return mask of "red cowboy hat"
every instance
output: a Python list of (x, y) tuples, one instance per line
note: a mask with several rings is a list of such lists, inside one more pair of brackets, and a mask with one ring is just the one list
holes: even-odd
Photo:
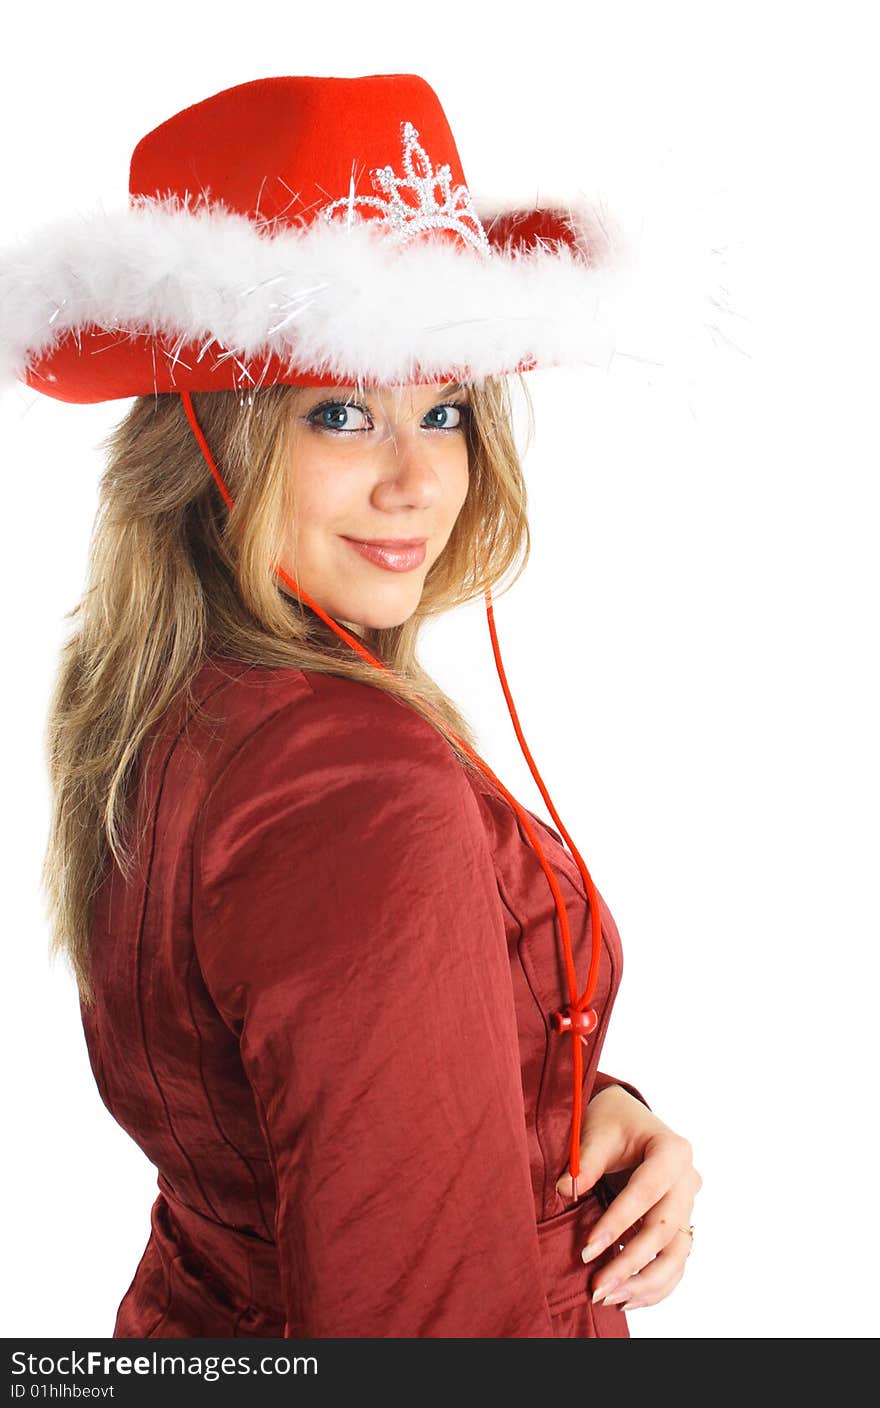
[(132, 154), (128, 206), (56, 222), (0, 260), (0, 381), (17, 377), (44, 394), (68, 402), (93, 402), (160, 392), (255, 388), (268, 384), (405, 383), (469, 380), (565, 362), (609, 363), (614, 344), (597, 311), (605, 280), (623, 249), (621, 233), (601, 210), (582, 202), (558, 207), (490, 208), (471, 197), (449, 125), (434, 90), (417, 75), (278, 77), (243, 83), (188, 107), (143, 137)]

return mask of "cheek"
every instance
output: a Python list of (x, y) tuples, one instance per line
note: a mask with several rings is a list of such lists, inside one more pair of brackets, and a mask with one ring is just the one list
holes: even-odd
[(455, 509), (455, 516), (457, 517), (467, 498), (470, 486), (470, 469), (469, 458), (466, 451), (462, 455), (456, 478)]
[(338, 467), (328, 464), (326, 456), (301, 453), (292, 472), (293, 520), (289, 530), (294, 537), (303, 541), (321, 532), (329, 531), (344, 518), (351, 495), (345, 476)]
[(469, 456), (466, 444), (458, 442), (449, 452), (442, 469), (446, 492), (445, 497), (452, 510), (457, 515), (467, 496), (470, 479), (470, 469)]

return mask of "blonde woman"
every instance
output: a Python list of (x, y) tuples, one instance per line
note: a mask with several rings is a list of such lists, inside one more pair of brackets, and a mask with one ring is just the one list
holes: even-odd
[[(23, 379), (67, 401), (135, 398), (109, 439), (87, 586), (61, 664), (48, 724), (54, 813), (45, 871), (56, 943), (72, 958), (92, 1067), (105, 1104), (159, 1170), (148, 1242), (113, 1326), (116, 1337), (627, 1337), (625, 1307), (654, 1305), (679, 1283), (692, 1242), (692, 1204), (700, 1184), (689, 1142), (661, 1122), (635, 1087), (597, 1070), (623, 963), (617, 926), (562, 824), (557, 831), (518, 803), (482, 761), (465, 717), (417, 662), (423, 621), (486, 593), (524, 568), (529, 548), (525, 484), (513, 437), (508, 376), (589, 350), (583, 310), (602, 252), (580, 224), (541, 210), (477, 215), (437, 95), (413, 74), (357, 79), (281, 78), (237, 86), (177, 114), (136, 147), (130, 206), (80, 302), (65, 297), (64, 278), (81, 254), (48, 238), (17, 265), (42, 288), (41, 309), (22, 296), (11, 323)], [(127, 323), (113, 299), (125, 287)]]

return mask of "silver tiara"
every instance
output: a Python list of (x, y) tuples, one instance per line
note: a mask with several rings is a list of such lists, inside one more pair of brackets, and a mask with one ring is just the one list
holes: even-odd
[[(415, 233), (432, 229), (444, 229), (456, 232), (473, 248), (485, 254), (492, 254), (492, 249), (484, 229), (475, 211), (466, 185), (452, 186), (451, 168), (445, 163), (435, 170), (418, 139), (419, 133), (410, 121), (401, 124), (404, 177), (397, 177), (390, 165), (370, 172), (374, 189), (381, 195), (354, 197), (354, 176), (350, 194), (323, 207), (320, 213), (331, 223), (342, 211), (350, 221), (355, 210), (367, 208), (382, 212), (393, 239), (403, 242)], [(410, 198), (405, 200), (401, 192), (408, 193)]]

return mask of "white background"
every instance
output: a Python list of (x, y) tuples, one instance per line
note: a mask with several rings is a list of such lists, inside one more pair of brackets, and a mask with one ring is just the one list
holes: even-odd
[[(535, 548), (524, 578), (495, 604), (502, 652), (526, 736), (558, 810), (620, 925), (627, 965), (601, 1068), (638, 1084), (659, 1116), (691, 1139), (705, 1183), (694, 1212), (697, 1239), (684, 1281), (664, 1303), (630, 1314), (632, 1337), (866, 1337), (876, 1335), (876, 1112), (878, 771), (877, 605), (877, 72), (866, 4), (569, 3), (450, 5), (196, 5), (154, 0), (144, 11), (99, 4), (16, 7), (5, 17), (0, 108), (5, 136), (2, 244), (63, 213), (125, 202), (129, 154), (139, 137), (177, 110), (239, 81), (285, 73), (420, 72), (441, 95), (473, 193), (597, 193), (641, 232), (643, 261), (638, 298), (623, 301), (617, 351), (607, 368), (531, 374), (538, 433), (526, 457)], [(97, 443), (130, 403), (71, 407), (17, 386), (0, 400), (4, 509), (2, 584), (6, 601), (4, 879), (7, 978), (5, 995), (4, 1334), (107, 1336), (146, 1239), (156, 1172), (102, 1107), (88, 1065), (71, 978), (46, 960), (47, 925), (38, 885), (49, 807), (42, 738), (50, 679), (83, 579), (100, 465)], [(525, 805), (547, 814), (511, 732), (481, 603), (432, 627), (423, 655), (478, 727), (485, 758)]]

